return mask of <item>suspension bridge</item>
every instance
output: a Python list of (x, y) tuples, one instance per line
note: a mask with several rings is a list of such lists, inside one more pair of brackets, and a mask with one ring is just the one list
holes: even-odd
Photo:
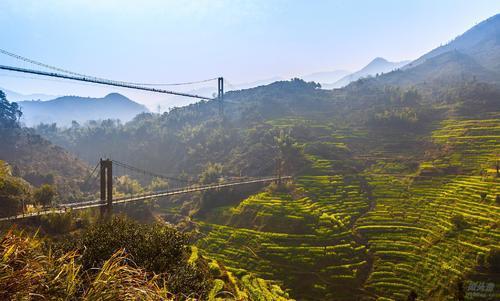
[[(37, 216), (65, 213), (69, 211), (103, 207), (110, 211), (113, 205), (130, 203), (196, 192), (201, 192), (261, 183), (262, 184), (274, 182), (280, 183), (286, 180), (290, 180), (292, 176), (282, 176), (282, 160), (278, 158), (276, 168), (276, 175), (263, 177), (240, 177), (236, 180), (219, 182), (205, 185), (197, 184), (191, 185), (188, 181), (170, 176), (164, 175), (141, 169), (119, 161), (108, 159), (101, 159), (92, 172), (93, 175), (99, 166), (100, 198), (96, 200), (60, 204), (34, 212), (26, 213), (0, 218), (0, 221), (12, 221)], [(138, 83), (112, 80), (78, 73), (43, 63), (0, 49), (0, 53), (20, 61), (47, 69), (52, 71), (37, 70), (30, 68), (24, 68), (17, 66), (0, 65), (0, 70), (68, 80), (78, 81), (124, 88), (195, 98), (202, 100), (217, 100), (219, 105), (219, 114), (223, 117), (224, 77), (219, 77), (197, 81), (178, 83)], [(160, 191), (151, 192), (115, 198), (113, 196), (113, 164), (118, 167), (171, 181), (183, 182), (183, 186)], [(152, 86), (175, 86), (209, 82), (214, 80), (218, 81), (218, 94), (216, 98), (212, 98), (198, 95), (156, 88)]]
[(196, 184), (193, 185), (187, 184), (181, 187), (159, 191), (142, 193), (118, 198), (113, 198), (113, 164), (135, 171), (146, 173), (155, 177), (184, 182), (187, 183), (185, 180), (155, 173), (140, 169), (121, 162), (109, 159), (103, 160), (102, 158), (99, 163), (100, 177), (100, 199), (89, 201), (66, 203), (62, 203), (47, 209), (0, 218), (0, 221), (12, 221), (32, 217), (53, 214), (60, 214), (75, 210), (81, 210), (102, 207), (110, 211), (113, 205), (123, 204), (143, 201), (197, 192), (216, 190), (254, 184), (263, 184), (275, 182), (280, 183), (283, 181), (290, 180), (292, 176), (282, 176), (280, 168), (281, 163), (276, 164), (278, 166), (277, 175), (262, 177), (254, 177), (242, 178), (231, 181), (224, 181), (206, 185)]
[[(199, 99), (202, 100), (214, 100), (218, 101), (219, 107), (219, 113), (223, 115), (224, 77), (217, 77), (196, 81), (177, 83), (141, 83), (121, 81), (108, 79), (79, 73), (68, 70), (47, 64), (9, 52), (3, 49), (0, 49), (0, 53), (7, 56), (22, 62), (34, 65), (51, 70), (51, 71), (38, 70), (30, 68), (24, 68), (16, 66), (0, 65), (0, 70), (34, 75), (52, 78), (97, 84), (131, 89), (179, 96)], [(156, 88), (152, 86), (175, 86), (190, 85), (214, 81), (217, 80), (218, 86), (217, 91), (218, 93), (216, 98), (208, 97), (190, 93), (186, 93)]]

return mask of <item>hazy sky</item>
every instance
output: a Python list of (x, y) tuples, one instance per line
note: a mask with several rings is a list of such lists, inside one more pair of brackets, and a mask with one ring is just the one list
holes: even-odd
[[(413, 59), (455, 37), (482, 20), (500, 12), (500, 0), (423, 0), (419, 1), (399, 0), (300, 1), (264, 0), (260, 1), (226, 0), (175, 1), (157, 0), (86, 0), (32, 0), (0, 0), (0, 48), (37, 60), (79, 72), (120, 80), (148, 82), (178, 82), (223, 76), (233, 83), (247, 82), (278, 76), (287, 78), (315, 72), (339, 69), (357, 70), (378, 56), (394, 61)], [(26, 93), (103, 95), (116, 89), (5, 76), (7, 72), (0, 72), (0, 87)], [(118, 90), (151, 106), (165, 97)], [(30, 67), (0, 55), (0, 63)]]

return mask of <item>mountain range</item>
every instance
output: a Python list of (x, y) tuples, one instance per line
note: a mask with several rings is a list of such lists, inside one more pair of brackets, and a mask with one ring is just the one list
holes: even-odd
[[(308, 82), (315, 82), (321, 84), (323, 89), (328, 89), (339, 88), (348, 85), (348, 84), (361, 78), (373, 76), (395, 70), (404, 66), (411, 61), (391, 62), (381, 57), (377, 57), (360, 70), (353, 72), (346, 70), (338, 69), (340, 70), (324, 71), (294, 76)], [(244, 83), (226, 85), (226, 91), (233, 91), (253, 88), (270, 84), (274, 82), (290, 79), (283, 77), (277, 76), (270, 78)], [(213, 87), (203, 87), (189, 91), (189, 93), (201, 95), (211, 95), (217, 90)]]
[(31, 100), (39, 100), (43, 101), (53, 99), (57, 97), (59, 96), (57, 96), (38, 93), (32, 94), (23, 94), (7, 89), (1, 88), (0, 86), (0, 90), (2, 90), (6, 95), (8, 100), (13, 102), (17, 102)]
[(137, 103), (118, 93), (111, 93), (102, 98), (96, 98), (72, 96), (65, 96), (46, 101), (22, 101), (18, 102), (23, 112), (22, 122), (29, 126), (33, 126), (42, 123), (51, 123), (55, 122), (59, 125), (65, 126), (69, 125), (74, 121), (81, 123), (89, 120), (110, 119), (119, 119), (124, 122), (131, 120), (138, 114), (144, 112), (148, 112), (148, 109), (143, 105)]
[(377, 57), (364, 67), (357, 71), (347, 75), (334, 82), (327, 84), (323, 84), (322, 87), (326, 89), (340, 88), (347, 85), (352, 82), (365, 77), (373, 76), (384, 73), (392, 71), (402, 67), (411, 61), (391, 62), (381, 57)]
[[(330, 89), (339, 88), (361, 79), (372, 78), (369, 82), (385, 85), (413, 85), (427, 83), (431, 81), (460, 81), (465, 79), (497, 82), (500, 68), (500, 15), (496, 15), (475, 26), (449, 43), (439, 47), (425, 54), (413, 61), (391, 62), (381, 57), (377, 57), (360, 70), (352, 73), (342, 70), (319, 72), (301, 76), (306, 81), (314, 81), (320, 83), (323, 89)], [(91, 119), (99, 119), (112, 118), (128, 121), (138, 113), (148, 111), (145, 107), (119, 94), (114, 93), (102, 98), (88, 98), (73, 96), (65, 96), (50, 100), (53, 96), (41, 94), (25, 95), (11, 91), (5, 90), (9, 100), (19, 102), (23, 108), (25, 124), (30, 126), (43, 122), (56, 122), (62, 125), (68, 125), (73, 120), (80, 122), (84, 122)], [(226, 84), (226, 91), (242, 90), (265, 85), (282, 80), (281, 76), (242, 84)], [(211, 96), (215, 91), (215, 87), (201, 87), (188, 93)], [(186, 100), (173, 97), (168, 99), (175, 107), (189, 104)], [(30, 99), (37, 99), (42, 101), (25, 101)]]

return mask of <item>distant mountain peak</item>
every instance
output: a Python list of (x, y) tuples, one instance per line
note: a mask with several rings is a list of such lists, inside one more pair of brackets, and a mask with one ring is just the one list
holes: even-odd
[(119, 93), (113, 92), (115, 93), (110, 93), (105, 96), (104, 99), (119, 99), (130, 100), (130, 99), (123, 95)]
[[(362, 69), (360, 71), (366, 70), (370, 70), (370, 68), (379, 68), (386, 71), (380, 71), (382, 72), (386, 72), (391, 71), (400, 67), (407, 64), (409, 61), (392, 62), (382, 57), (376, 57)], [(376, 72), (379, 73), (381, 72)], [(375, 74), (370, 74), (373, 75)]]
[(337, 88), (345, 86), (350, 83), (364, 77), (374, 76), (378, 74), (389, 72), (394, 70), (400, 68), (408, 63), (410, 61), (391, 62), (386, 59), (382, 57), (377, 57), (370, 61), (367, 65), (361, 69), (355, 72), (343, 77), (333, 84), (323, 86), (326, 88)]
[(389, 63), (389, 61), (382, 57), (377, 57), (373, 59), (368, 65), (376, 63)]

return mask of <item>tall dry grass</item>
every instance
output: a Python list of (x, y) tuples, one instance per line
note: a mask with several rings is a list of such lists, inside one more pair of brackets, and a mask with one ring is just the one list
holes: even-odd
[(123, 300), (173, 300), (175, 296), (170, 295), (165, 287), (159, 287), (157, 276), (150, 274), (134, 265), (122, 249), (117, 252), (106, 261), (100, 269), (84, 271), (78, 262), (81, 255), (74, 252), (70, 252), (57, 256), (53, 252), (44, 250), (41, 239), (9, 231), (2, 238), (0, 244), (0, 300)]

